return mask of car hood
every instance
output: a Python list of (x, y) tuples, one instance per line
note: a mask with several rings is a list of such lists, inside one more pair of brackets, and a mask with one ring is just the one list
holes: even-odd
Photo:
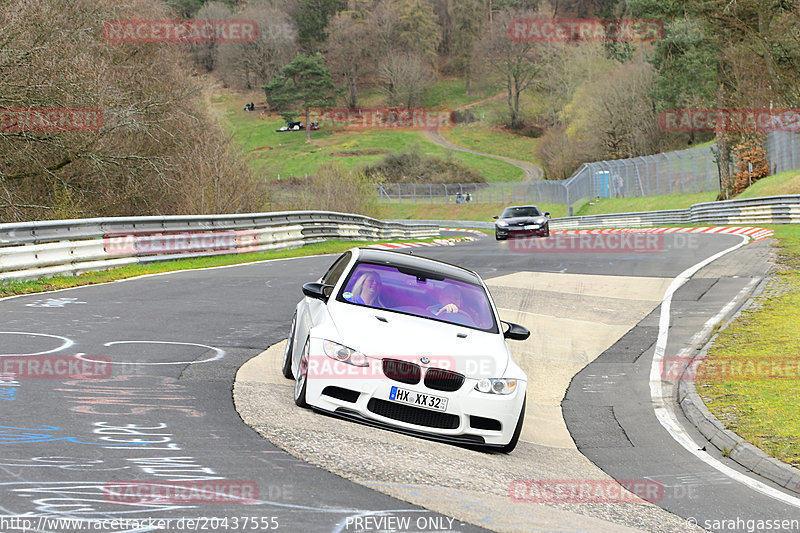
[(539, 216), (531, 217), (526, 216), (524, 217), (515, 217), (499, 219), (498, 222), (501, 220), (506, 223), (510, 225), (533, 224), (544, 224), (547, 220), (547, 218), (543, 216)]
[[(389, 358), (405, 360), (426, 366), (451, 369), (459, 372), (470, 378), (502, 377), (509, 363), (510, 355), (503, 336), (437, 321), (398, 313), (338, 302), (331, 315), (340, 339), (331, 339), (361, 352), (369, 358), (378, 359)], [(429, 358), (430, 362), (425, 364), (421, 357)]]

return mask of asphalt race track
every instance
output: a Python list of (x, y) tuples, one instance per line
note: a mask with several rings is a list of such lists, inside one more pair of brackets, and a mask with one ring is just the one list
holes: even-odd
[[(507, 244), (488, 238), (469, 244), (413, 251), (474, 269), (485, 278), (507, 314), (527, 320), (541, 340), (519, 349), (534, 363), (543, 351), (580, 352), (583, 358), (552, 365), (558, 387), (541, 387), (519, 449), (509, 455), (490, 454), (404, 437), (391, 450), (400, 460), (424, 457), (423, 468), (407, 469), (400, 461), (377, 468), (369, 462), (369, 439), (352, 448), (323, 440), (326, 427), (360, 437), (363, 427), (280, 404), (291, 399), (291, 381), (266, 388), (277, 397), (262, 412), (278, 414), (274, 425), (253, 430), (234, 409), (233, 383), (240, 366), (285, 339), (302, 283), (318, 278), (334, 257), (312, 257), (151, 276), (108, 284), (0, 300), (0, 363), (27, 370), (0, 378), (0, 531), (78, 531), (81, 525), (56, 520), (78, 520), (98, 531), (278, 530), (283, 531), (599, 531), (648, 530), (681, 531), (694, 529), (686, 520), (799, 519), (800, 509), (734, 481), (678, 445), (658, 423), (651, 404), (648, 376), (658, 324), (657, 293), (683, 270), (742, 241), (730, 235), (666, 235), (659, 249), (610, 253), (513, 253)], [(515, 512), (508, 495), (507, 485), (519, 476), (557, 478), (565, 471), (591, 472), (594, 463), (616, 479), (658, 479), (665, 487), (664, 495), (654, 504), (531, 504), (513, 524), (498, 512), (474, 519), (482, 503)], [(750, 244), (708, 266), (676, 293), (667, 354), (678, 351), (724, 306), (765, 274), (769, 257), (768, 242)], [(204, 487), (203, 501), (165, 497), (142, 501), (108, 493), (128, 483), (168, 482), (174, 487)], [(72, 379), (44, 372), (44, 361), (87, 361), (83, 371), (98, 370), (100, 379)], [(503, 476), (493, 484), (470, 476), (471, 469), (494, 463)], [(373, 442), (392, 445), (394, 433), (374, 432)], [(459, 487), (450, 486), (440, 473), (459, 470)], [(608, 320), (597, 320), (596, 300), (609, 305)], [(441, 498), (444, 490), (463, 490), (464, 500)], [(294, 456), (261, 437), (271, 432)], [(484, 488), (484, 501), (473, 500), (471, 483)], [(557, 320), (566, 311), (573, 313), (566, 326)], [(602, 335), (590, 335), (592, 322), (600, 324)], [(562, 408), (558, 390), (567, 392)], [(28, 359), (43, 363), (32, 370)], [(538, 292), (536, 283), (551, 284)], [(746, 526), (719, 531), (747, 530)]]

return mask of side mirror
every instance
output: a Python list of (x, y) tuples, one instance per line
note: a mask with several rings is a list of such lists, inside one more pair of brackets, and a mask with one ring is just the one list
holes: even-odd
[(516, 340), (523, 341), (529, 338), (530, 332), (527, 328), (518, 324), (513, 323), (509, 322), (502, 322), (510, 327), (504, 331), (504, 338), (512, 340)]
[(545, 217), (550, 218), (550, 216), (551, 216), (549, 212), (545, 212), (544, 215)]
[(500, 216), (494, 216), (491, 218), (496, 219), (500, 218), (498, 217)]
[(316, 282), (311, 282), (303, 285), (302, 291), (305, 296), (327, 302), (328, 298), (329, 298), (333, 288), (332, 286)]

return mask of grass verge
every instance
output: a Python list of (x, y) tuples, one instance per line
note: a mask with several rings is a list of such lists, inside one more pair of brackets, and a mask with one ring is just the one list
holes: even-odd
[[(350, 248), (371, 244), (373, 241), (327, 241), (320, 243), (310, 244), (297, 248), (278, 250), (256, 253), (232, 254), (183, 259), (147, 264), (134, 264), (102, 271), (89, 272), (75, 276), (58, 276), (36, 280), (24, 281), (0, 281), (0, 297), (36, 293), (109, 282), (145, 275), (181, 270), (198, 269), (248, 263), (258, 261), (325, 254), (341, 253)], [(408, 242), (410, 239), (404, 239), (384, 242)], [(414, 240), (414, 242), (430, 242), (435, 239)]]
[(479, 152), (488, 153), (528, 162), (541, 166), (535, 155), (538, 139), (524, 136), (511, 134), (498, 129), (491, 129), (480, 123), (475, 123), (470, 125), (459, 125), (452, 129), (442, 133), (445, 137), (454, 143)]
[(428, 141), (420, 131), (361, 130), (332, 129), (327, 126), (318, 131), (311, 132), (311, 143), (305, 143), (305, 131), (287, 132), (276, 132), (284, 123), (280, 117), (259, 112), (244, 112), (242, 108), (246, 99), (229, 92), (221, 92), (212, 98), (212, 108), (236, 143), (245, 151), (248, 163), (262, 178), (268, 180), (292, 176), (302, 177), (315, 172), (326, 163), (337, 162), (347, 169), (354, 169), (375, 163), (389, 153), (402, 151), (417, 145), (423, 155), (454, 159), (482, 174), (489, 181), (522, 181), (525, 173), (517, 167), (495, 159), (446, 149)]
[(779, 243), (781, 268), (770, 281), (763, 294), (727, 328), (720, 333), (698, 370), (697, 389), (710, 411), (728, 427), (749, 442), (771, 455), (796, 467), (800, 467), (800, 416), (797, 399), (800, 394), (800, 336), (796, 333), (800, 319), (800, 227), (793, 225), (772, 226)]
[(575, 211), (575, 215), (590, 215), (620, 213), (677, 209), (683, 209), (697, 203), (714, 201), (717, 195), (716, 191), (707, 193), (679, 194), (648, 197), (626, 198), (603, 198), (595, 199), (585, 204), (579, 209)]
[[(387, 220), (402, 219), (427, 220), (457, 220), (493, 222), (492, 216), (500, 214), (504, 208), (511, 204), (503, 203), (439, 204), (394, 204), (384, 203), (379, 205), (379, 218)], [(566, 216), (566, 207), (561, 204), (536, 204), (544, 212), (549, 212), (553, 218)]]
[(735, 198), (750, 198), (768, 196), (796, 194), (800, 194), (800, 171), (796, 170), (791, 170), (763, 178), (747, 188), (739, 195)]

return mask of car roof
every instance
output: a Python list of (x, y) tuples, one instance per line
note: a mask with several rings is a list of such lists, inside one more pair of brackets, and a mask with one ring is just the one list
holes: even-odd
[(503, 210), (508, 209), (525, 208), (530, 207), (537, 208), (538, 210), (538, 206), (533, 204), (528, 204), (530, 205), (522, 205), (508, 206)]
[(365, 262), (429, 271), (441, 274), (448, 278), (473, 284), (482, 282), (480, 278), (475, 272), (453, 264), (433, 259), (396, 251), (362, 247), (358, 249), (358, 260)]

